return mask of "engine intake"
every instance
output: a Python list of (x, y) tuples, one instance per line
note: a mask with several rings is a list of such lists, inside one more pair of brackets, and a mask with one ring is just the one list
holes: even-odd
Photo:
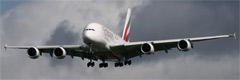
[(141, 52), (145, 54), (149, 55), (154, 53), (154, 46), (150, 43), (145, 43), (143, 44), (142, 44), (141, 48)]
[(177, 48), (181, 51), (188, 51), (193, 48), (193, 46), (190, 40), (187, 40), (183, 39), (185, 40), (180, 40), (177, 45)]
[(35, 47), (32, 47), (27, 50), (27, 51), (29, 58), (33, 59), (37, 59), (40, 55), (40, 51)]
[(55, 48), (53, 52), (54, 57), (58, 58), (56, 59), (61, 59), (65, 58), (66, 54), (66, 50), (62, 47), (58, 47), (60, 48)]

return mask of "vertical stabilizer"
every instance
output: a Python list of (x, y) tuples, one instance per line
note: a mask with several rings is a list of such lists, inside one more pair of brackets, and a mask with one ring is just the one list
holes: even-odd
[(122, 37), (123, 40), (128, 41), (129, 41), (129, 37), (128, 36), (130, 31), (131, 21), (131, 10), (132, 9), (128, 8), (126, 19), (123, 32)]

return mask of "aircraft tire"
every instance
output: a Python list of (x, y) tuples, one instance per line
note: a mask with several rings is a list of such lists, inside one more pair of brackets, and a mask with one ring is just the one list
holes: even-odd
[(107, 67), (108, 67), (108, 63), (103, 63), (104, 65), (102, 66)]
[(103, 66), (103, 64), (101, 62), (99, 65), (99, 68), (102, 68)]
[(124, 65), (127, 65), (128, 63), (128, 61), (124, 61)]
[(120, 65), (117, 63), (115, 63), (114, 66), (117, 67)]
[(122, 67), (123, 65), (122, 61), (121, 63), (120, 61), (119, 66)]
[(95, 64), (93, 61), (91, 64), (91, 66), (92, 68)]
[(131, 60), (127, 61), (130, 63), (127, 64), (131, 65), (132, 61), (131, 63)]
[(90, 62), (88, 62), (87, 65), (88, 68), (90, 66)]

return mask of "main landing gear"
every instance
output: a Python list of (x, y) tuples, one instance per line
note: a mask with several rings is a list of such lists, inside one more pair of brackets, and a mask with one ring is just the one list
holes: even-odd
[(99, 64), (99, 68), (105, 67), (103, 68), (108, 67), (108, 63), (105, 63), (105, 59), (102, 59), (103, 62)]
[(90, 62), (87, 63), (87, 67), (92, 67), (96, 64), (95, 63), (90, 61)]
[(103, 68), (108, 67), (108, 63), (100, 63), (99, 66), (100, 68), (105, 67)]
[(122, 67), (123, 66), (123, 62), (117, 62), (116, 64), (115, 62), (115, 67)]
[(124, 65), (131, 65), (131, 60), (126, 60), (128, 61), (124, 61)]
[[(115, 67), (122, 67), (123, 66), (123, 62), (118, 61), (120, 62), (115, 63)], [(128, 61), (124, 61), (124, 65), (131, 65), (131, 60), (126, 60)]]
[[(131, 65), (131, 60), (127, 60), (129, 61), (124, 61), (124, 63), (119, 61), (120, 62), (116, 62), (114, 66), (117, 67), (122, 67), (124, 65)], [(104, 62), (99, 64), (99, 68), (104, 68), (108, 67), (108, 63), (105, 63), (105, 61), (102, 61)], [(94, 67), (95, 65), (94, 61), (93, 63), (92, 60), (89, 60), (91, 61), (87, 63), (87, 67)]]

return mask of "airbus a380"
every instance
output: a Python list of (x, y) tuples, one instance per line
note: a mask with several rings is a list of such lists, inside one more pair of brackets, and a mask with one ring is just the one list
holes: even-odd
[(129, 34), (131, 22), (131, 9), (128, 9), (122, 37), (119, 36), (114, 33), (102, 25), (97, 23), (89, 23), (84, 29), (82, 35), (83, 40), (86, 45), (69, 45), (47, 46), (10, 46), (4, 45), (5, 49), (9, 48), (16, 49), (27, 49), (27, 53), (28, 55), (31, 59), (35, 59), (42, 55), (42, 53), (49, 53), (51, 57), (55, 57), (58, 59), (62, 59), (66, 56), (68, 55), (72, 57), (81, 57), (82, 59), (86, 59), (84, 58), (91, 60), (87, 63), (87, 67), (92, 67), (95, 65), (94, 61), (102, 60), (101, 61), (103, 62), (99, 64), (100, 68), (104, 67), (108, 67), (108, 63), (105, 62), (107, 61), (111, 61), (115, 62), (115, 67), (121, 67), (124, 65), (130, 65), (131, 63), (131, 58), (143, 55), (148, 55), (152, 54), (156, 51), (165, 51), (166, 53), (173, 48), (177, 48), (180, 51), (188, 51), (193, 48), (193, 42), (203, 41), (208, 40), (232, 37), (236, 38), (236, 34), (222, 35), (215, 36), (199, 37), (193, 38), (173, 39), (165, 40), (147, 41), (133, 42), (129, 42)]

